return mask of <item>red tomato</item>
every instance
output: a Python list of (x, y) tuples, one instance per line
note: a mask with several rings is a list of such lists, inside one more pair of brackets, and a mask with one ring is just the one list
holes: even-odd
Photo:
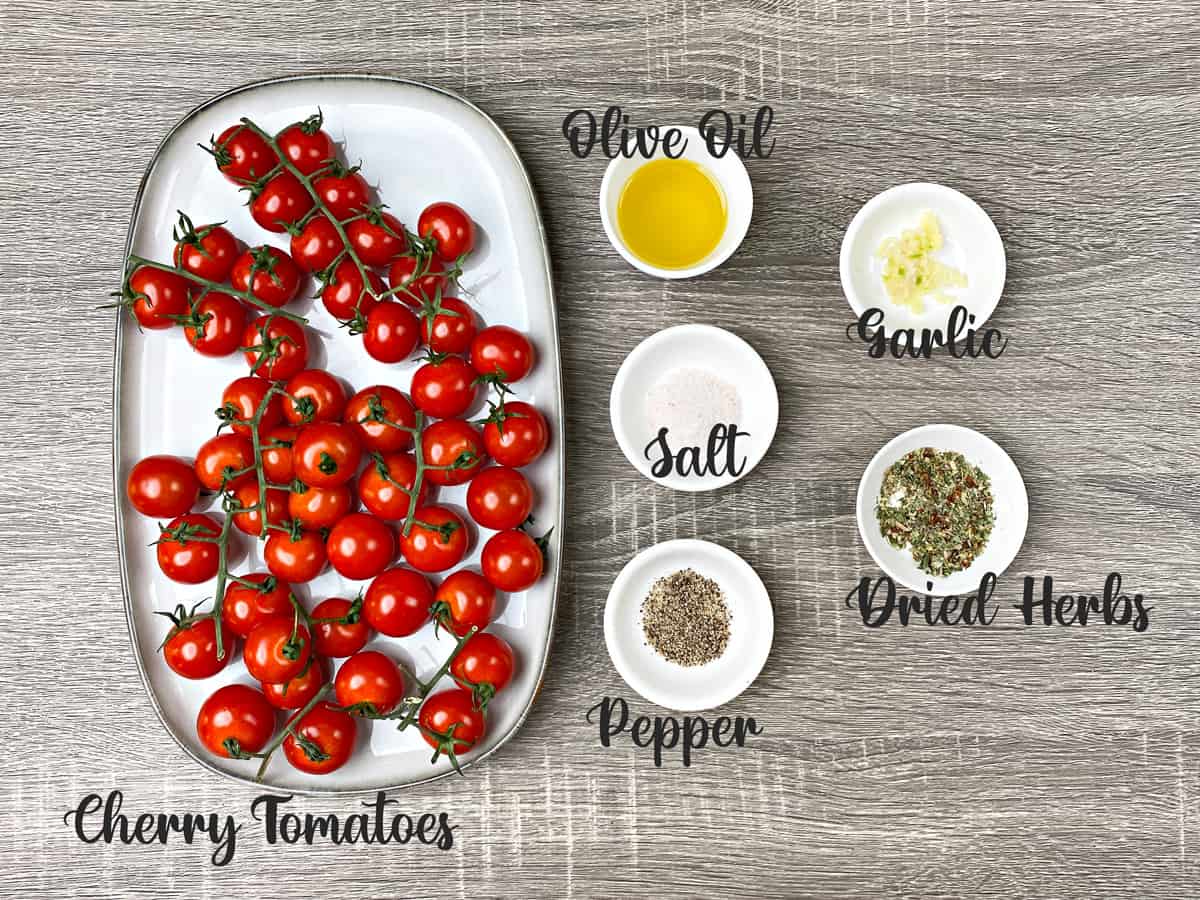
[(372, 358), (387, 363), (396, 363), (407, 359), (417, 347), (420, 338), (418, 318), (405, 304), (392, 301), (385, 301), (373, 306), (367, 315), (363, 338), (365, 349)]
[(272, 531), (263, 549), (264, 560), (271, 573), (292, 583), (302, 583), (310, 581), (319, 575), (327, 562), (324, 540), (318, 532), (309, 530), (301, 532), (295, 540), (286, 532)]
[(290, 732), (282, 744), (286, 759), (298, 770), (312, 774), (325, 774), (340, 768), (351, 757), (356, 739), (356, 724), (353, 717), (324, 703), (320, 703), (297, 721), (289, 724), (292, 731), (305, 739), (305, 743), (298, 742)]
[(321, 422), (303, 427), (293, 446), (293, 459), (297, 477), (306, 485), (317, 487), (332, 487), (350, 482), (357, 472), (362, 453), (356, 430), (340, 422)]
[(498, 533), (488, 540), (482, 551), (481, 566), (486, 579), (498, 589), (510, 592), (519, 592), (532, 587), (542, 575), (544, 564), (544, 557), (541, 549), (529, 535), (519, 530), (506, 530)]
[[(379, 456), (369, 462), (360, 475), (358, 483), (358, 493), (364, 507), (377, 517), (387, 520), (399, 520), (406, 517), (410, 506), (410, 494), (416, 477), (416, 462), (410, 454), (402, 452)], [(418, 507), (425, 504), (428, 494), (427, 480), (423, 480), (417, 499)]]
[(123, 294), (123, 303), (128, 306), (142, 328), (154, 330), (167, 329), (177, 324), (177, 317), (186, 316), (189, 310), (190, 281), (175, 273), (163, 271), (144, 265), (136, 269), (129, 278), (127, 286)]
[(367, 281), (365, 290), (362, 273), (352, 259), (343, 259), (335, 268), (332, 276), (322, 290), (322, 301), (329, 313), (340, 321), (355, 320), (359, 313), (364, 319), (379, 302), (378, 297), (386, 292), (383, 281), (374, 271), (367, 269)]
[(331, 564), (342, 576), (355, 580), (366, 580), (374, 577), (384, 570), (395, 556), (396, 548), (395, 536), (390, 527), (378, 518), (364, 513), (355, 513), (342, 518), (331, 530), (327, 542), (327, 553)]
[(184, 325), (185, 338), (195, 350), (205, 356), (216, 357), (228, 356), (239, 348), (246, 322), (246, 309), (239, 300), (222, 292), (210, 290), (192, 305), (190, 315)]
[(548, 445), (549, 433), (545, 419), (535, 407), (522, 401), (509, 401), (493, 413), (483, 430), (484, 444), (487, 454), (499, 464), (514, 468), (520, 468), (530, 464), (542, 455)]
[(404, 226), (397, 218), (389, 213), (380, 211), (368, 211), (365, 217), (352, 220), (346, 225), (346, 231), (352, 245), (362, 262), (369, 266), (382, 267), (405, 251), (407, 244)]
[(228, 278), (239, 253), (239, 245), (232, 233), (220, 224), (208, 224), (195, 229), (187, 217), (181, 214), (180, 227), (176, 234), (178, 239), (174, 249), (173, 257), (175, 265), (197, 276), (213, 282), (223, 282)]
[(531, 342), (523, 333), (507, 326), (497, 325), (485, 328), (476, 335), (470, 349), (471, 364), (480, 375), (494, 376), (505, 382), (515, 382), (524, 378), (532, 368), (534, 361), (534, 352)]
[(250, 204), (251, 215), (260, 226), (271, 232), (282, 233), (312, 210), (315, 202), (303, 184), (291, 172), (283, 171), (273, 176), (254, 196)]
[(216, 626), (215, 620), (207, 616), (183, 627), (175, 625), (163, 645), (164, 661), (176, 674), (189, 679), (201, 679), (209, 677), (223, 670), (232, 656), (230, 650), (231, 638), (227, 635), (224, 640), (224, 657), (217, 657)]
[(303, 670), (312, 651), (312, 642), (308, 629), (302, 624), (294, 622), (291, 617), (278, 617), (267, 620), (255, 627), (246, 638), (243, 650), (243, 660), (250, 676), (262, 682), (276, 684), (292, 680)]
[(474, 691), (477, 704), (485, 705), (492, 695), (505, 687), (511, 680), (514, 668), (514, 656), (511, 647), (495, 634), (481, 631), (468, 639), (451, 664), (450, 673), (459, 684)]
[(377, 385), (365, 388), (353, 396), (347, 405), (344, 417), (345, 422), (355, 428), (364, 448), (369, 451), (388, 453), (405, 450), (413, 446), (413, 435), (403, 429), (415, 427), (415, 411), (409, 399), (397, 389), (386, 385)]
[(241, 577), (243, 581), (249, 581), (251, 586), (231, 580), (226, 589), (222, 606), (222, 620), (225, 628), (239, 637), (245, 638), (257, 626), (273, 618), (285, 617), (290, 621), (294, 611), (290, 598), (291, 588), (290, 584), (268, 573), (253, 573)]
[(439, 361), (430, 361), (418, 368), (413, 377), (411, 388), (412, 400), (416, 407), (431, 416), (444, 419), (454, 418), (465, 414), (475, 402), (476, 396), (475, 372), (467, 362), (460, 357), (449, 356)]
[(244, 684), (230, 684), (218, 689), (203, 703), (197, 718), (197, 734), (202, 743), (213, 753), (222, 757), (234, 757), (238, 752), (253, 753), (261, 751), (271, 739), (275, 726), (275, 711), (260, 692)]
[(348, 484), (325, 488), (303, 485), (304, 491), (293, 490), (289, 496), (289, 511), (290, 517), (300, 522), (304, 527), (312, 529), (330, 528), (351, 512), (353, 505), (353, 498)]
[(219, 563), (219, 550), (215, 540), (220, 534), (222, 526), (205, 514), (189, 513), (173, 519), (163, 531), (157, 544), (156, 554), (159, 567), (169, 579), (182, 583), (195, 584), (209, 580), (217, 574)]
[(493, 467), (479, 472), (469, 486), (467, 496), (467, 508), (473, 519), (483, 527), (499, 531), (516, 528), (528, 519), (533, 507), (534, 494), (527, 480), (519, 471), (506, 467)]
[(449, 286), (449, 279), (442, 261), (436, 257), (424, 255), (402, 255), (391, 263), (388, 273), (388, 285), (397, 292), (394, 296), (411, 307), (418, 308), (425, 302), (447, 293)]
[[(341, 598), (329, 598), (316, 605), (311, 614), (315, 649), (321, 656), (338, 658), (351, 656), (361, 650), (369, 638), (369, 627), (363, 618), (360, 610), (353, 610), (351, 601)], [(346, 621), (319, 621), (323, 619), (343, 619)]]
[(421, 313), (421, 340), (432, 352), (440, 354), (447, 353), (460, 354), (468, 352), (476, 335), (476, 324), (474, 314), (469, 306), (462, 300), (452, 297), (444, 297), (439, 300), (430, 301)]
[(304, 175), (311, 175), (336, 158), (336, 147), (328, 134), (321, 129), (322, 119), (319, 113), (301, 122), (295, 123), (280, 131), (276, 138), (276, 142), (286, 159)]
[[(239, 506), (246, 510), (233, 515), (233, 523), (240, 531), (253, 536), (258, 536), (262, 533), (259, 503), (260, 492), (257, 477), (246, 479), (235, 488), (234, 496)], [(288, 518), (288, 491), (269, 488), (266, 492), (266, 519), (269, 526), (283, 523)]]
[(328, 211), (340, 222), (366, 211), (370, 202), (370, 190), (366, 182), (356, 169), (349, 169), (336, 165), (329, 173), (316, 179), (313, 186)]
[(355, 652), (338, 670), (334, 683), (335, 692), (338, 704), (345, 707), (359, 707), (372, 714), (386, 714), (392, 711), (405, 696), (405, 680), (402, 672), (392, 659), (378, 651)]
[(436, 485), (457, 485), (471, 480), (479, 470), (486, 456), (480, 432), (467, 422), (460, 419), (445, 419), (427, 426), (421, 435), (422, 450), (425, 463), (431, 467), (460, 466), (456, 468), (431, 468), (426, 470), (425, 479)]
[(475, 226), (471, 219), (461, 207), (449, 202), (438, 202), (426, 207), (420, 215), (418, 222), (418, 233), (423, 237), (434, 237), (437, 255), (444, 261), (451, 262), (468, 253), (473, 249), (475, 240)]
[(209, 491), (218, 491), (235, 485), (240, 481), (254, 476), (252, 472), (234, 476), (235, 472), (240, 472), (254, 465), (253, 447), (250, 439), (241, 434), (233, 433), (224, 433), (211, 438), (201, 446), (197, 453), (194, 470), (198, 480)]
[(347, 403), (346, 391), (341, 382), (327, 371), (320, 369), (306, 369), (293, 376), (287, 383), (283, 406), (285, 417), (293, 424), (313, 422), (337, 422), (341, 420)]
[(419, 630), (430, 617), (430, 608), (434, 601), (434, 591), (426, 577), (408, 568), (397, 567), (386, 570), (375, 578), (365, 593), (363, 609), (364, 617), (369, 625), (382, 634), (392, 637), (408, 636)]
[(303, 708), (326, 682), (325, 665), (319, 660), (313, 659), (306, 670), (289, 681), (277, 684), (266, 683), (261, 685), (264, 696), (271, 705), (279, 709), (290, 710)]
[(448, 576), (436, 590), (435, 603), (431, 611), (440, 624), (460, 636), (467, 634), (473, 626), (481, 631), (491, 622), (495, 607), (495, 587), (481, 575), (465, 568)]
[(456, 755), (468, 751), (482, 739), (486, 730), (485, 712), (477, 708), (472, 693), (462, 689), (454, 688), (429, 695), (418, 714), (418, 722), (425, 740), (441, 754), (447, 754), (454, 766), (458, 766)]
[(295, 476), (292, 452), (292, 445), (299, 432), (299, 428), (291, 426), (277, 426), (263, 433), (260, 447), (262, 464), (265, 477), (269, 483), (277, 485), (289, 485)]
[(143, 515), (159, 518), (173, 518), (189, 512), (198, 499), (201, 484), (191, 465), (176, 456), (156, 455), (143, 458), (133, 466), (126, 481), (126, 492), (133, 507)]
[(235, 289), (248, 293), (269, 306), (276, 308), (283, 307), (297, 296), (303, 277), (300, 268), (286, 252), (271, 246), (263, 245), (246, 250), (235, 262), (231, 275), (231, 282)]
[(332, 223), (325, 215), (318, 213), (309, 219), (301, 226), (294, 226), (290, 241), (290, 254), (299, 268), (310, 274), (319, 274), (332, 265), (342, 251), (344, 246), (341, 237)]
[(231, 181), (240, 184), (261, 179), (278, 163), (278, 157), (267, 141), (240, 123), (228, 127), (216, 139), (211, 141), (212, 148), (209, 152), (213, 155), (219, 170)]
[(250, 436), (253, 428), (248, 424), (240, 424), (231, 420), (251, 421), (261, 406), (263, 410), (259, 425), (260, 434), (283, 422), (282, 397), (277, 393), (272, 393), (264, 408), (263, 403), (271, 387), (270, 380), (257, 376), (243, 376), (231, 382), (224, 390), (220, 415), (224, 420), (232, 422), (232, 428), (235, 433)]
[(308, 358), (307, 336), (302, 326), (292, 320), (264, 315), (249, 322), (243, 334), (243, 347), (252, 348), (245, 351), (244, 356), (253, 373), (258, 374), (270, 380), (287, 380), (305, 368)]
[(411, 566), (423, 572), (438, 572), (447, 570), (460, 562), (466, 554), (469, 543), (469, 535), (465, 524), (459, 516), (450, 509), (432, 505), (419, 508), (409, 533), (401, 538), (400, 545), (404, 557)]

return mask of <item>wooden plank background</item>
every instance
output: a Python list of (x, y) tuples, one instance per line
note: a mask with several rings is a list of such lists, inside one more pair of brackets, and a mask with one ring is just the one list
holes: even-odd
[[(330, 896), (1012, 896), (1177, 898), (1196, 894), (1200, 860), (1200, 729), (1196, 726), (1200, 582), (1196, 567), (1200, 427), (1197, 423), (1197, 178), (1200, 174), (1200, 20), (1191, 1), (768, 0), (617, 5), (577, 0), (397, 4), (380, 0), (206, 4), (7, 0), (0, 8), (0, 493), (0, 558), (5, 579), (0, 644), (0, 890), (7, 896), (287, 897)], [(406, 810), (450, 812), (456, 848), (273, 848), (247, 832), (230, 867), (213, 869), (205, 847), (84, 847), (61, 821), (84, 793), (121, 788), (129, 811), (230, 812), (244, 822), (252, 795), (192, 765), (158, 725), (129, 656), (114, 549), (110, 462), (112, 318), (94, 309), (117, 284), (128, 214), (142, 170), (165, 131), (198, 101), (251, 79), (315, 70), (384, 71), (460, 90), (495, 117), (519, 145), (539, 192), (555, 259), (568, 397), (568, 542), (558, 631), (545, 688), (521, 734), (471, 776), (395, 795)], [(840, 600), (870, 565), (853, 525), (853, 493), (868, 458), (895, 433), (935, 420), (977, 426), (1010, 450), (1029, 486), (1032, 516), (1025, 546), (1000, 590), (1015, 600), (1019, 574), (1053, 574), (1064, 591), (1096, 592), (1113, 569), (1155, 606), (1150, 630), (1023, 628), (1008, 614), (989, 629), (863, 628)], [(776, 604), (776, 645), (761, 679), (727, 710), (756, 717), (766, 732), (743, 751), (704, 752), (689, 770), (619, 746), (602, 751), (583, 713), (606, 694), (627, 696), (639, 712), (654, 711), (622, 685), (604, 651), (600, 615), (610, 581), (633, 552), (661, 539), (697, 534), (741, 552), (763, 576)], [(842, 336), (850, 317), (837, 280), (837, 250), (848, 219), (877, 190), (916, 178), (946, 182), (974, 196), (996, 220), (1010, 256), (1007, 292), (993, 320), (1012, 340), (1000, 361), (874, 362)], [(606, 245), (595, 205), (604, 161), (570, 157), (558, 133), (565, 112), (617, 102), (641, 122), (691, 122), (713, 105), (747, 113), (764, 101), (776, 108), (776, 154), (750, 163), (757, 210), (743, 249), (716, 273), (684, 284), (655, 281), (632, 271)], [(608, 386), (624, 353), (660, 326), (707, 321), (739, 332), (764, 354), (782, 392), (782, 427), (764, 464), (736, 487), (696, 498), (643, 482), (620, 455), (607, 423)], [(350, 813), (355, 802), (303, 801), (303, 811)]]

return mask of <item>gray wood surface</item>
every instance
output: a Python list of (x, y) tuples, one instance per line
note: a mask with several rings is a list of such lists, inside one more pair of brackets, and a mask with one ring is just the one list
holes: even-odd
[[(372, 0), (209, 5), (8, 0), (0, 8), (0, 496), (0, 553), (6, 585), (0, 608), (0, 892), (8, 896), (692, 896), (1196, 896), (1200, 869), (1200, 729), (1196, 726), (1200, 584), (1196, 568), (1200, 427), (1197, 423), (1197, 178), (1200, 174), (1200, 24), (1194, 2), (689, 1), (624, 7), (590, 2), (389, 3)], [(93, 309), (118, 282), (129, 209), (144, 166), (166, 130), (198, 101), (250, 79), (321, 69), (389, 72), (449, 87), (479, 103), (514, 137), (539, 190), (555, 261), (568, 396), (568, 535), (559, 626), (546, 685), (523, 732), (471, 776), (394, 795), (406, 810), (450, 812), (456, 848), (268, 847), (246, 811), (253, 795), (192, 765), (156, 721), (130, 657), (118, 580), (110, 472), (112, 317)], [(1028, 539), (1000, 591), (1015, 600), (1018, 574), (1053, 574), (1064, 591), (1095, 593), (1114, 568), (1155, 606), (1150, 630), (1023, 628), (1007, 613), (991, 629), (863, 628), (840, 601), (870, 563), (854, 528), (852, 499), (865, 462), (893, 434), (933, 420), (976, 426), (1007, 447), (1023, 472), (1032, 501)], [(774, 597), (777, 641), (762, 677), (727, 711), (755, 716), (766, 732), (743, 751), (704, 752), (689, 770), (620, 746), (602, 751), (583, 713), (605, 694), (627, 696), (637, 712), (654, 712), (621, 683), (602, 646), (601, 611), (611, 578), (635, 551), (663, 539), (697, 534), (732, 547), (754, 564)], [(557, 132), (566, 110), (620, 102), (640, 121), (691, 122), (709, 107), (775, 106), (777, 152), (749, 164), (758, 202), (747, 242), (727, 265), (701, 280), (667, 284), (637, 274), (608, 248), (594, 207), (604, 161), (571, 158)], [(872, 362), (842, 335), (850, 315), (837, 281), (841, 232), (861, 203), (885, 186), (916, 179), (944, 181), (973, 195), (996, 220), (1008, 248), (1009, 282), (994, 321), (1012, 340), (1000, 361)], [(677, 495), (642, 480), (621, 456), (607, 424), (608, 386), (624, 353), (657, 328), (691, 320), (727, 326), (755, 344), (774, 372), (782, 395), (782, 425), (767, 460), (744, 482), (713, 495)], [(227, 812), (247, 823), (233, 865), (214, 870), (204, 846), (83, 846), (61, 820), (84, 793), (117, 787), (130, 811)], [(349, 814), (355, 801), (296, 800), (304, 812)]]

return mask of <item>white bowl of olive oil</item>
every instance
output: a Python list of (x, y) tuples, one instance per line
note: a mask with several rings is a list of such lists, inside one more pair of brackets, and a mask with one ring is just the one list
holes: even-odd
[(617, 156), (608, 166), (600, 188), (600, 212), (605, 231), (614, 248), (635, 268), (659, 278), (678, 279), (701, 275), (720, 265), (735, 252), (748, 231), (754, 203), (749, 176), (739, 155), (731, 147), (720, 157), (711, 154), (698, 129), (675, 125), (687, 144), (675, 159), (667, 156), (662, 142), (650, 158)]

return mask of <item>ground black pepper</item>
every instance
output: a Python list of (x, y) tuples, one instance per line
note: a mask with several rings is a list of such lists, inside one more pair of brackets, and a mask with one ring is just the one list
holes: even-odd
[(658, 579), (653, 584), (642, 606), (642, 626), (647, 643), (664, 659), (683, 666), (699, 666), (719, 658), (726, 650), (730, 635), (730, 616), (723, 591), (717, 583), (690, 569), (684, 569)]

